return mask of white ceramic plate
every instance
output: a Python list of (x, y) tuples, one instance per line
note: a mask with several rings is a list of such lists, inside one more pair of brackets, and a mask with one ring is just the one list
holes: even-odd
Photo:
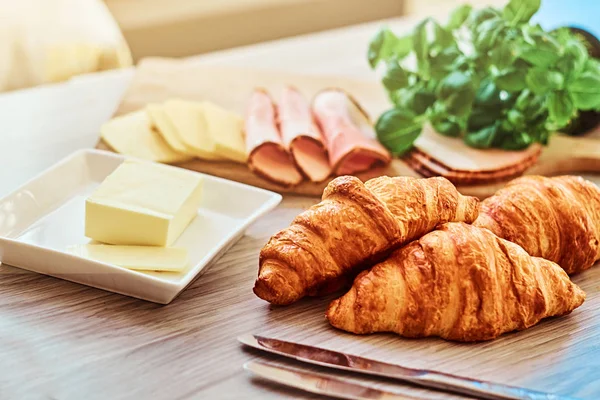
[(279, 194), (204, 174), (204, 196), (196, 217), (173, 246), (188, 248), (191, 267), (180, 273), (152, 272), (135, 271), (79, 257), (66, 253), (67, 246), (91, 242), (84, 234), (85, 198), (126, 158), (113, 153), (96, 150), (83, 150), (73, 154), (49, 169), (0, 201), (0, 261), (6, 264), (106, 290), (164, 304), (169, 303), (211, 263), (217, 259), (242, 236), (249, 225), (261, 216), (277, 206), (281, 199)]

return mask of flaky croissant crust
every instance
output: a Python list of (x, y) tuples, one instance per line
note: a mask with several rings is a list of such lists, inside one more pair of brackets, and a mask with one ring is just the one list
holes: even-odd
[(493, 196), (482, 202), (480, 215), (473, 225), (486, 228), (503, 238), (520, 245), (531, 255), (542, 257), (557, 263), (569, 274), (580, 272), (591, 267), (600, 257), (600, 189), (594, 184), (580, 177), (572, 176), (565, 176), (550, 178), (539, 176), (526, 176), (512, 181)]
[(539, 322), (542, 318), (569, 313), (584, 302), (585, 293), (569, 280), (568, 275), (556, 264), (541, 258), (531, 257), (519, 246), (499, 238), (487, 230), (460, 223), (449, 223), (396, 251), (383, 262), (360, 274), (347, 294), (331, 303), (326, 315), (332, 326), (354, 333), (393, 332), (406, 337), (438, 336), (446, 339), (460, 341), (477, 341), (493, 339), (504, 333), (527, 328)]
[(443, 178), (418, 179), (406, 177), (381, 177), (370, 180), (364, 184), (357, 178), (349, 176), (335, 178), (325, 189), (321, 202), (296, 217), (289, 227), (274, 235), (262, 249), (259, 258), (259, 272), (254, 289), (255, 295), (274, 304), (289, 304), (307, 295), (314, 295), (335, 290), (351, 281), (357, 273), (381, 259), (394, 249), (434, 229), (438, 224), (450, 221), (474, 222), (478, 211), (478, 199), (462, 196), (450, 182)]

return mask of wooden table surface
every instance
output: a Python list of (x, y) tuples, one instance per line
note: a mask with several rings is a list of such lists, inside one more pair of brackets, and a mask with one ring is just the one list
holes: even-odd
[[(265, 333), (415, 367), (425, 367), (589, 399), (600, 397), (600, 324), (596, 316), (600, 307), (600, 269), (595, 268), (574, 278), (588, 294), (587, 302), (569, 317), (548, 321), (522, 333), (506, 335), (493, 342), (466, 345), (454, 344), (435, 339), (406, 340), (390, 335), (355, 336), (335, 331), (326, 322), (322, 314), (331, 298), (306, 300), (285, 308), (270, 307), (250, 292), (257, 272), (257, 254), (270, 235), (287, 226), (294, 216), (312, 204), (313, 200), (286, 196), (281, 206), (249, 228), (246, 235), (198, 280), (170, 305), (162, 306), (1, 265), (0, 269), (0, 399), (221, 399), (303, 397), (303, 393), (253, 379), (241, 369), (244, 362), (262, 355), (239, 347), (235, 337), (248, 332)], [(100, 124), (112, 114), (133, 73), (120, 71), (79, 78), (65, 84), (0, 95), (0, 197), (76, 149), (94, 146)], [(376, 23), (204, 56), (205, 63), (249, 66), (253, 68), (276, 68), (307, 73), (336, 73), (362, 77), (372, 76), (364, 59), (366, 44), (380, 23)], [(429, 398), (452, 398), (443, 394), (379, 382), (383, 386)], [(389, 21), (394, 28), (407, 29), (412, 20)], [(358, 379), (355, 375), (344, 374), (346, 379)]]

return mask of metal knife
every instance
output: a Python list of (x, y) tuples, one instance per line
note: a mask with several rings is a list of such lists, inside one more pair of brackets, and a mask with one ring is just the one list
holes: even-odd
[(294, 369), (261, 361), (249, 361), (242, 366), (247, 370), (264, 379), (312, 393), (345, 399), (354, 400), (417, 400), (417, 398), (393, 393), (381, 390), (360, 384), (346, 381), (322, 374)]
[(434, 371), (409, 368), (334, 351), (306, 345), (283, 341), (276, 339), (249, 334), (237, 338), (241, 343), (254, 348), (313, 364), (343, 370), (401, 380), (415, 384), (448, 392), (453, 392), (492, 400), (503, 399), (558, 400), (575, 400), (572, 398), (511, 386), (467, 378)]

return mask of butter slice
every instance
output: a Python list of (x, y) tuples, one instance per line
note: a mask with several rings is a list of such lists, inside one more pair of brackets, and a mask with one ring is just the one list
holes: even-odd
[(210, 160), (221, 159), (216, 153), (216, 145), (209, 133), (207, 123), (199, 103), (177, 99), (167, 100), (163, 105), (163, 109), (166, 115), (174, 126), (180, 140), (192, 151), (194, 155), (200, 158)]
[(247, 160), (246, 146), (243, 134), (243, 126), (244, 122), (241, 116), (232, 112), (226, 110), (210, 102), (203, 102), (201, 105), (207, 125), (208, 132), (215, 144), (215, 150), (218, 155), (236, 162), (245, 163)]
[(174, 242), (197, 214), (202, 194), (202, 178), (197, 174), (185, 170), (158, 164), (126, 160), (111, 174), (106, 179), (86, 201), (85, 236), (103, 243), (129, 245), (168, 246)]
[(67, 248), (68, 252), (75, 255), (101, 262), (115, 265), (134, 270), (165, 271), (178, 272), (184, 270), (189, 264), (188, 252), (185, 248), (167, 247), (138, 246), (105, 245), (103, 244), (88, 244), (84, 245), (78, 245)]
[(101, 137), (112, 149), (119, 153), (152, 161), (168, 163), (179, 162), (190, 160), (190, 156), (176, 151), (171, 148), (156, 131), (152, 129), (151, 123), (145, 110), (141, 110), (114, 118), (104, 124), (101, 128)]

